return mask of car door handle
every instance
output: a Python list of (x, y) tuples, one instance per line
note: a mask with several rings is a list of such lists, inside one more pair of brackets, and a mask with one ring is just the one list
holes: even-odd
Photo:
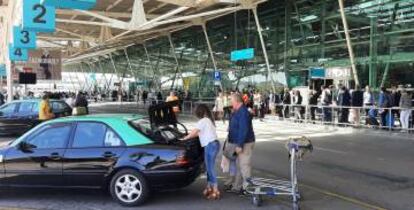
[(51, 153), (50, 158), (50, 159), (54, 160), (58, 160), (62, 158), (61, 157), (59, 153)]
[(106, 158), (111, 158), (117, 155), (111, 152), (108, 151), (104, 153), (103, 154), (102, 156)]

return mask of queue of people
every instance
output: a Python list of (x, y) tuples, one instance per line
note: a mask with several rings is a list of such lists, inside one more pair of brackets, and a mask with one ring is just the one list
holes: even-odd
[[(278, 116), (280, 120), (289, 119), (293, 117), (296, 122), (303, 122), (305, 118), (315, 123), (319, 120), (327, 124), (335, 122), (342, 126), (353, 124), (356, 128), (364, 124), (370, 126), (395, 127), (398, 120), (401, 127), (404, 132), (413, 125), (412, 119), (413, 93), (401, 86), (394, 86), (390, 89), (382, 87), (380, 93), (375, 94), (368, 85), (363, 89), (357, 86), (350, 89), (340, 84), (336, 87), (332, 85), (328, 86), (322, 86), (320, 90), (308, 90), (304, 96), (300, 90), (284, 88), (282, 93), (278, 93), (259, 91), (251, 88), (241, 91), (219, 92), (214, 101), (213, 114), (216, 119), (220, 119), (224, 122), (229, 119), (229, 106), (230, 96), (235, 93), (240, 94), (244, 104), (248, 109), (252, 116), (262, 120), (267, 115), (274, 115)], [(320, 109), (321, 116), (318, 118)]]

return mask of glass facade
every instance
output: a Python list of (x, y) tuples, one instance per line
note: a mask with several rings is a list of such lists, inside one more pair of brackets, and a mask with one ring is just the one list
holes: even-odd
[[(210, 56), (205, 36), (201, 26), (193, 26), (171, 34), (171, 44), (167, 35), (159, 36), (150, 40), (119, 50), (107, 55), (83, 61), (82, 65), (91, 72), (115, 73), (121, 76), (132, 78), (143, 88), (164, 89), (188, 89), (208, 95), (218, 88), (228, 89), (243, 88), (250, 84), (265, 89), (270, 89), (270, 80), (273, 79), (276, 86), (281, 87), (287, 85), (292, 87), (310, 85), (309, 69), (313, 67), (329, 68), (334, 67), (350, 67), (350, 60), (345, 38), (345, 34), (337, 0), (271, 0), (260, 5), (258, 9), (259, 18), (269, 59), (271, 76), (268, 72), (254, 17), (251, 10), (238, 11), (208, 22), (206, 26), (209, 39), (217, 66), (217, 70), (222, 72), (221, 87), (215, 87), (214, 76), (214, 65)], [(407, 84), (414, 83), (413, 65), (414, 51), (414, 23), (414, 0), (375, 0), (371, 1), (359, 0), (345, 2), (345, 10), (360, 83), (373, 86)], [(255, 48), (255, 57), (251, 60), (232, 62), (230, 56), (232, 51), (247, 48)], [(75, 68), (79, 69), (79, 64), (69, 64), (65, 66), (65, 71), (71, 71)]]

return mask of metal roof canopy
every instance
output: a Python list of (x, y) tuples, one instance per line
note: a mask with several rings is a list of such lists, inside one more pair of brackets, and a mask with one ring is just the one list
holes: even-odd
[[(38, 36), (39, 42), (48, 43), (48, 47), (61, 48), (65, 56), (66, 62), (75, 62), (83, 58), (107, 53), (112, 50), (121, 48), (155, 38), (196, 25), (203, 25), (205, 22), (242, 9), (250, 9), (267, 0), (97, 0), (97, 4), (95, 8), (89, 11), (57, 9), (56, 22), (57, 20), (56, 32), (51, 34), (40, 33)], [(15, 1), (5, 0), (0, 0), (2, 8), (12, 11), (21, 4), (22, 0)], [(10, 11), (11, 16), (9, 20), (15, 19)]]

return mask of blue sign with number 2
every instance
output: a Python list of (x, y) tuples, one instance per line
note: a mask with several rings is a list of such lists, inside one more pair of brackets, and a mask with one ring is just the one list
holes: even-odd
[(17, 26), (14, 26), (13, 31), (13, 47), (16, 48), (31, 49), (35, 49), (36, 47), (36, 33), (32, 31), (22, 30), (21, 27)]
[(23, 14), (22, 29), (25, 30), (37, 32), (54, 32), (56, 24), (56, 14), (55, 7), (42, 5), (40, 0), (23, 0)]
[(43, 5), (48, 6), (53, 6), (57, 8), (68, 9), (73, 9), (88, 10), (96, 6), (96, 0), (42, 0)]

